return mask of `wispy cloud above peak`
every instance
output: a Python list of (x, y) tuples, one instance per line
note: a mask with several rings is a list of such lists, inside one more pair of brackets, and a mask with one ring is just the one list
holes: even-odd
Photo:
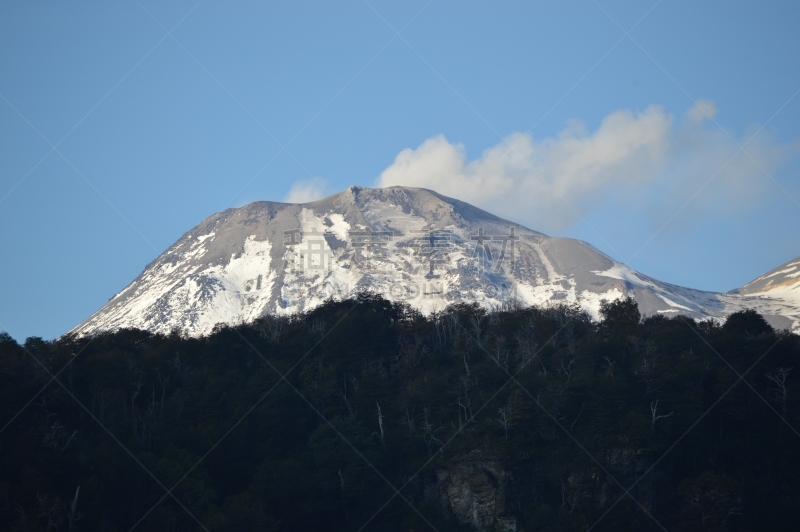
[(324, 190), (325, 180), (317, 178), (295, 182), (285, 197), (283, 202), (290, 203), (305, 203), (321, 199), (327, 195)]

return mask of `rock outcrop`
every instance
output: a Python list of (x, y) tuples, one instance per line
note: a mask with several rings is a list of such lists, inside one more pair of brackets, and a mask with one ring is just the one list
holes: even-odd
[(477, 531), (515, 532), (519, 530), (516, 519), (512, 513), (513, 489), (513, 475), (500, 460), (482, 458), (479, 453), (472, 453), (466, 457), (436, 468), (431, 474), (425, 487), (425, 498), (437, 505), (446, 515), (465, 525), (469, 525)]

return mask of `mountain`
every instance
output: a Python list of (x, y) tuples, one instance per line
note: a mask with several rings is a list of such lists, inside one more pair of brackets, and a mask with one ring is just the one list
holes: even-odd
[(739, 289), (733, 290), (728, 293), (747, 296), (751, 299), (759, 298), (766, 302), (778, 300), (784, 303), (788, 308), (783, 311), (782, 315), (775, 315), (769, 316), (771, 322), (780, 329), (793, 327), (797, 331), (797, 325), (800, 320), (800, 256), (756, 278)]
[(800, 264), (796, 261), (775, 272), (775, 279), (762, 284), (758, 278), (735, 293), (721, 294), (684, 288), (651, 279), (610, 258), (587, 243), (573, 239), (549, 237), (428, 189), (400, 187), (377, 189), (353, 187), (325, 199), (303, 204), (259, 202), (214, 214), (196, 226), (145, 268), (139, 277), (70, 333), (84, 335), (130, 327), (165, 333), (177, 328), (192, 336), (208, 334), (217, 323), (231, 324), (249, 321), (267, 314), (286, 315), (311, 309), (331, 297), (346, 297), (366, 288), (384, 294), (388, 299), (405, 301), (427, 314), (457, 302), (477, 302), (485, 307), (561, 303), (576, 303), (597, 319), (601, 301), (633, 296), (643, 314), (688, 315), (697, 318), (720, 318), (743, 308), (755, 308), (777, 327), (800, 329), (797, 285), (786, 284)]

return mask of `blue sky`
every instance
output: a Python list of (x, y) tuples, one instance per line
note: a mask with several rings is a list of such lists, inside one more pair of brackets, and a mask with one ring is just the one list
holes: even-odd
[(0, 324), (15, 337), (58, 337), (101, 306), (180, 236), (211, 213), (253, 201), (313, 197), (337, 192), (350, 185), (402, 184), (431, 187), (548, 234), (584, 239), (629, 266), (660, 280), (707, 290), (727, 291), (800, 254), (800, 67), (800, 5), (793, 2), (573, 1), (480, 3), (439, 0), (270, 3), (166, 2), (142, 1), (106, 3), (4, 2), (0, 7), (0, 268)]

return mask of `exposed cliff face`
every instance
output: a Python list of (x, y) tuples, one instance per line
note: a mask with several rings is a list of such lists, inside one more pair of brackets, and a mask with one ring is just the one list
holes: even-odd
[[(622, 493), (619, 486), (599, 468), (591, 466), (583, 470), (567, 472), (559, 485), (543, 485), (533, 470), (543, 465), (534, 462), (513, 463), (501, 458), (485, 457), (477, 450), (438, 467), (429, 473), (424, 484), (424, 498), (440, 509), (442, 514), (479, 532), (520, 532), (524, 530), (518, 519), (522, 510), (535, 511), (535, 506), (546, 503), (537, 496), (538, 489), (551, 492), (560, 490), (561, 497), (559, 512), (571, 514), (580, 506), (589, 505), (602, 510), (615, 503)], [(623, 445), (608, 450), (602, 461), (616, 480), (627, 487), (635, 484), (632, 494), (647, 511), (653, 511), (654, 485), (655, 474), (637, 483), (652, 464), (643, 450)]]
[(515, 532), (519, 530), (513, 512), (511, 503), (514, 497), (513, 476), (500, 460), (484, 459), (473, 453), (473, 455), (440, 467), (434, 471), (425, 487), (425, 497), (436, 504), (446, 514), (455, 518), (460, 524), (472, 526), (477, 531)]

